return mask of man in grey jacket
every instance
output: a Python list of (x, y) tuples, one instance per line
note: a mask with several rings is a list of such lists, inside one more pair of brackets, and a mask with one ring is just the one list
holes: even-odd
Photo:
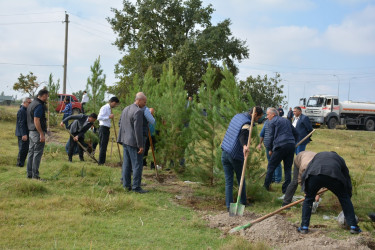
[[(147, 193), (148, 191), (141, 188), (141, 184), (143, 165), (143, 159), (144, 144), (143, 131), (144, 113), (142, 108), (146, 106), (147, 99), (143, 92), (138, 92), (134, 103), (124, 108), (121, 115), (119, 134), (117, 142), (123, 145), (123, 157), (122, 176), (124, 188), (138, 193)], [(133, 184), (131, 184), (131, 169), (133, 172)]]

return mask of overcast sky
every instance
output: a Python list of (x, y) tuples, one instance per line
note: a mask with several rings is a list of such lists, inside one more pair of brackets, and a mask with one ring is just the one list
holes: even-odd
[[(296, 106), (300, 97), (307, 97), (313, 94), (339, 94), (340, 100), (347, 100), (350, 86), (350, 100), (375, 102), (375, 0), (369, 0), (209, 0), (203, 0), (204, 5), (212, 4), (215, 10), (212, 20), (214, 24), (227, 18), (231, 19), (233, 35), (247, 42), (250, 52), (250, 58), (238, 64), (240, 71), (238, 78), (244, 80), (249, 76), (265, 75), (272, 76), (279, 71), (283, 80), (285, 94), (291, 106)], [(14, 91), (12, 87), (21, 73), (26, 74), (31, 71), (37, 76), (40, 82), (47, 81), (50, 73), (62, 83), (63, 73), (65, 26), (63, 22), (66, 10), (70, 17), (69, 29), (67, 93), (71, 93), (85, 88), (91, 65), (100, 54), (102, 67), (107, 77), (106, 85), (112, 85), (116, 80), (114, 73), (114, 65), (123, 56), (112, 43), (116, 38), (105, 18), (112, 17), (111, 7), (121, 8), (123, 0), (16, 0), (12, 1), (0, 0), (0, 88), (7, 95), (17, 95), (19, 99), (23, 95)]]

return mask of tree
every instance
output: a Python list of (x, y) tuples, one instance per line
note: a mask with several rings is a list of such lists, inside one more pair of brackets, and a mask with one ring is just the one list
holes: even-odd
[(119, 50), (126, 53), (116, 66), (115, 72), (120, 81), (117, 85), (109, 90), (116, 95), (121, 91), (128, 91), (128, 87), (131, 85), (136, 74), (142, 80), (150, 66), (154, 76), (161, 76), (163, 65), (171, 63), (176, 73), (181, 76), (185, 82), (185, 88), (191, 96), (197, 92), (208, 64), (211, 60), (213, 68), (220, 68), (216, 63), (223, 60), (235, 76), (238, 70), (233, 61), (248, 58), (249, 54), (245, 42), (233, 37), (230, 28), (230, 20), (228, 19), (215, 25), (211, 25), (211, 16), (214, 10), (211, 5), (203, 8), (201, 0), (164, 0), (160, 1), (146, 0), (137, 0), (135, 4), (125, 0), (123, 10), (113, 9), (115, 17), (107, 19), (118, 36), (115, 43)]
[[(243, 93), (251, 95), (252, 99), (256, 105), (260, 106), (265, 109), (269, 107), (276, 107), (279, 105), (284, 105), (287, 103), (283, 100), (287, 97), (283, 95), (283, 90), (284, 85), (278, 85), (282, 81), (279, 73), (276, 73), (274, 78), (270, 78), (266, 75), (262, 78), (258, 74), (257, 78), (250, 76), (244, 81), (240, 81), (240, 88)], [(247, 100), (247, 96), (243, 96), (243, 100)]]
[(73, 91), (72, 95), (76, 96), (77, 100), (80, 101), (82, 100), (83, 92), (83, 90), (78, 90), (80, 91), (74, 92)]
[(87, 79), (87, 86), (86, 84), (87, 93), (89, 97), (89, 101), (87, 105), (87, 109), (91, 112), (98, 113), (101, 106), (105, 104), (105, 93), (107, 89), (107, 87), (105, 83), (106, 77), (105, 73), (102, 77), (103, 71), (101, 68), (100, 61), (100, 55), (95, 61), (93, 65), (90, 68), (91, 72), (91, 76)]
[(49, 108), (50, 116), (49, 114), (50, 124), (52, 125), (56, 125), (57, 123), (57, 115), (56, 111), (55, 111), (58, 105), (58, 94), (60, 87), (60, 79), (57, 80), (57, 82), (54, 82), (52, 72), (49, 76), (48, 84), (47, 85), (47, 89), (49, 92), (49, 98), (48, 103), (49, 101)]
[(35, 94), (40, 85), (41, 84), (37, 82), (37, 78), (32, 72), (28, 72), (30, 73), (26, 75), (23, 75), (22, 72), (18, 78), (18, 82), (14, 83), (13, 88), (13, 90), (22, 92), (23, 93), (27, 94), (31, 97), (35, 97)]

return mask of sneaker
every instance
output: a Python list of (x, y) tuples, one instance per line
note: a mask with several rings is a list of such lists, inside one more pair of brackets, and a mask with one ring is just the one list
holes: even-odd
[(307, 234), (308, 232), (308, 227), (304, 226), (297, 228), (297, 231), (302, 234)]
[(362, 230), (357, 226), (351, 226), (350, 229), (350, 233), (353, 234), (358, 234), (362, 232)]
[(144, 193), (148, 193), (150, 191), (146, 190), (142, 189), (143, 188), (137, 188), (139, 189), (134, 189), (131, 191), (142, 194)]

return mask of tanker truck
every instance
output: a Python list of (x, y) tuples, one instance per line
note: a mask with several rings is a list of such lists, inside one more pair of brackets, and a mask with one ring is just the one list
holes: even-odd
[[(349, 101), (339, 102), (339, 97), (332, 95), (316, 95), (309, 97), (307, 104), (302, 107), (304, 115), (308, 116), (313, 126), (319, 127), (321, 125), (325, 124), (330, 129), (335, 129), (337, 125), (345, 125), (349, 129), (363, 129), (369, 131), (375, 131), (375, 103), (365, 102), (359, 102)], [(305, 100), (300, 99), (300, 103)]]

